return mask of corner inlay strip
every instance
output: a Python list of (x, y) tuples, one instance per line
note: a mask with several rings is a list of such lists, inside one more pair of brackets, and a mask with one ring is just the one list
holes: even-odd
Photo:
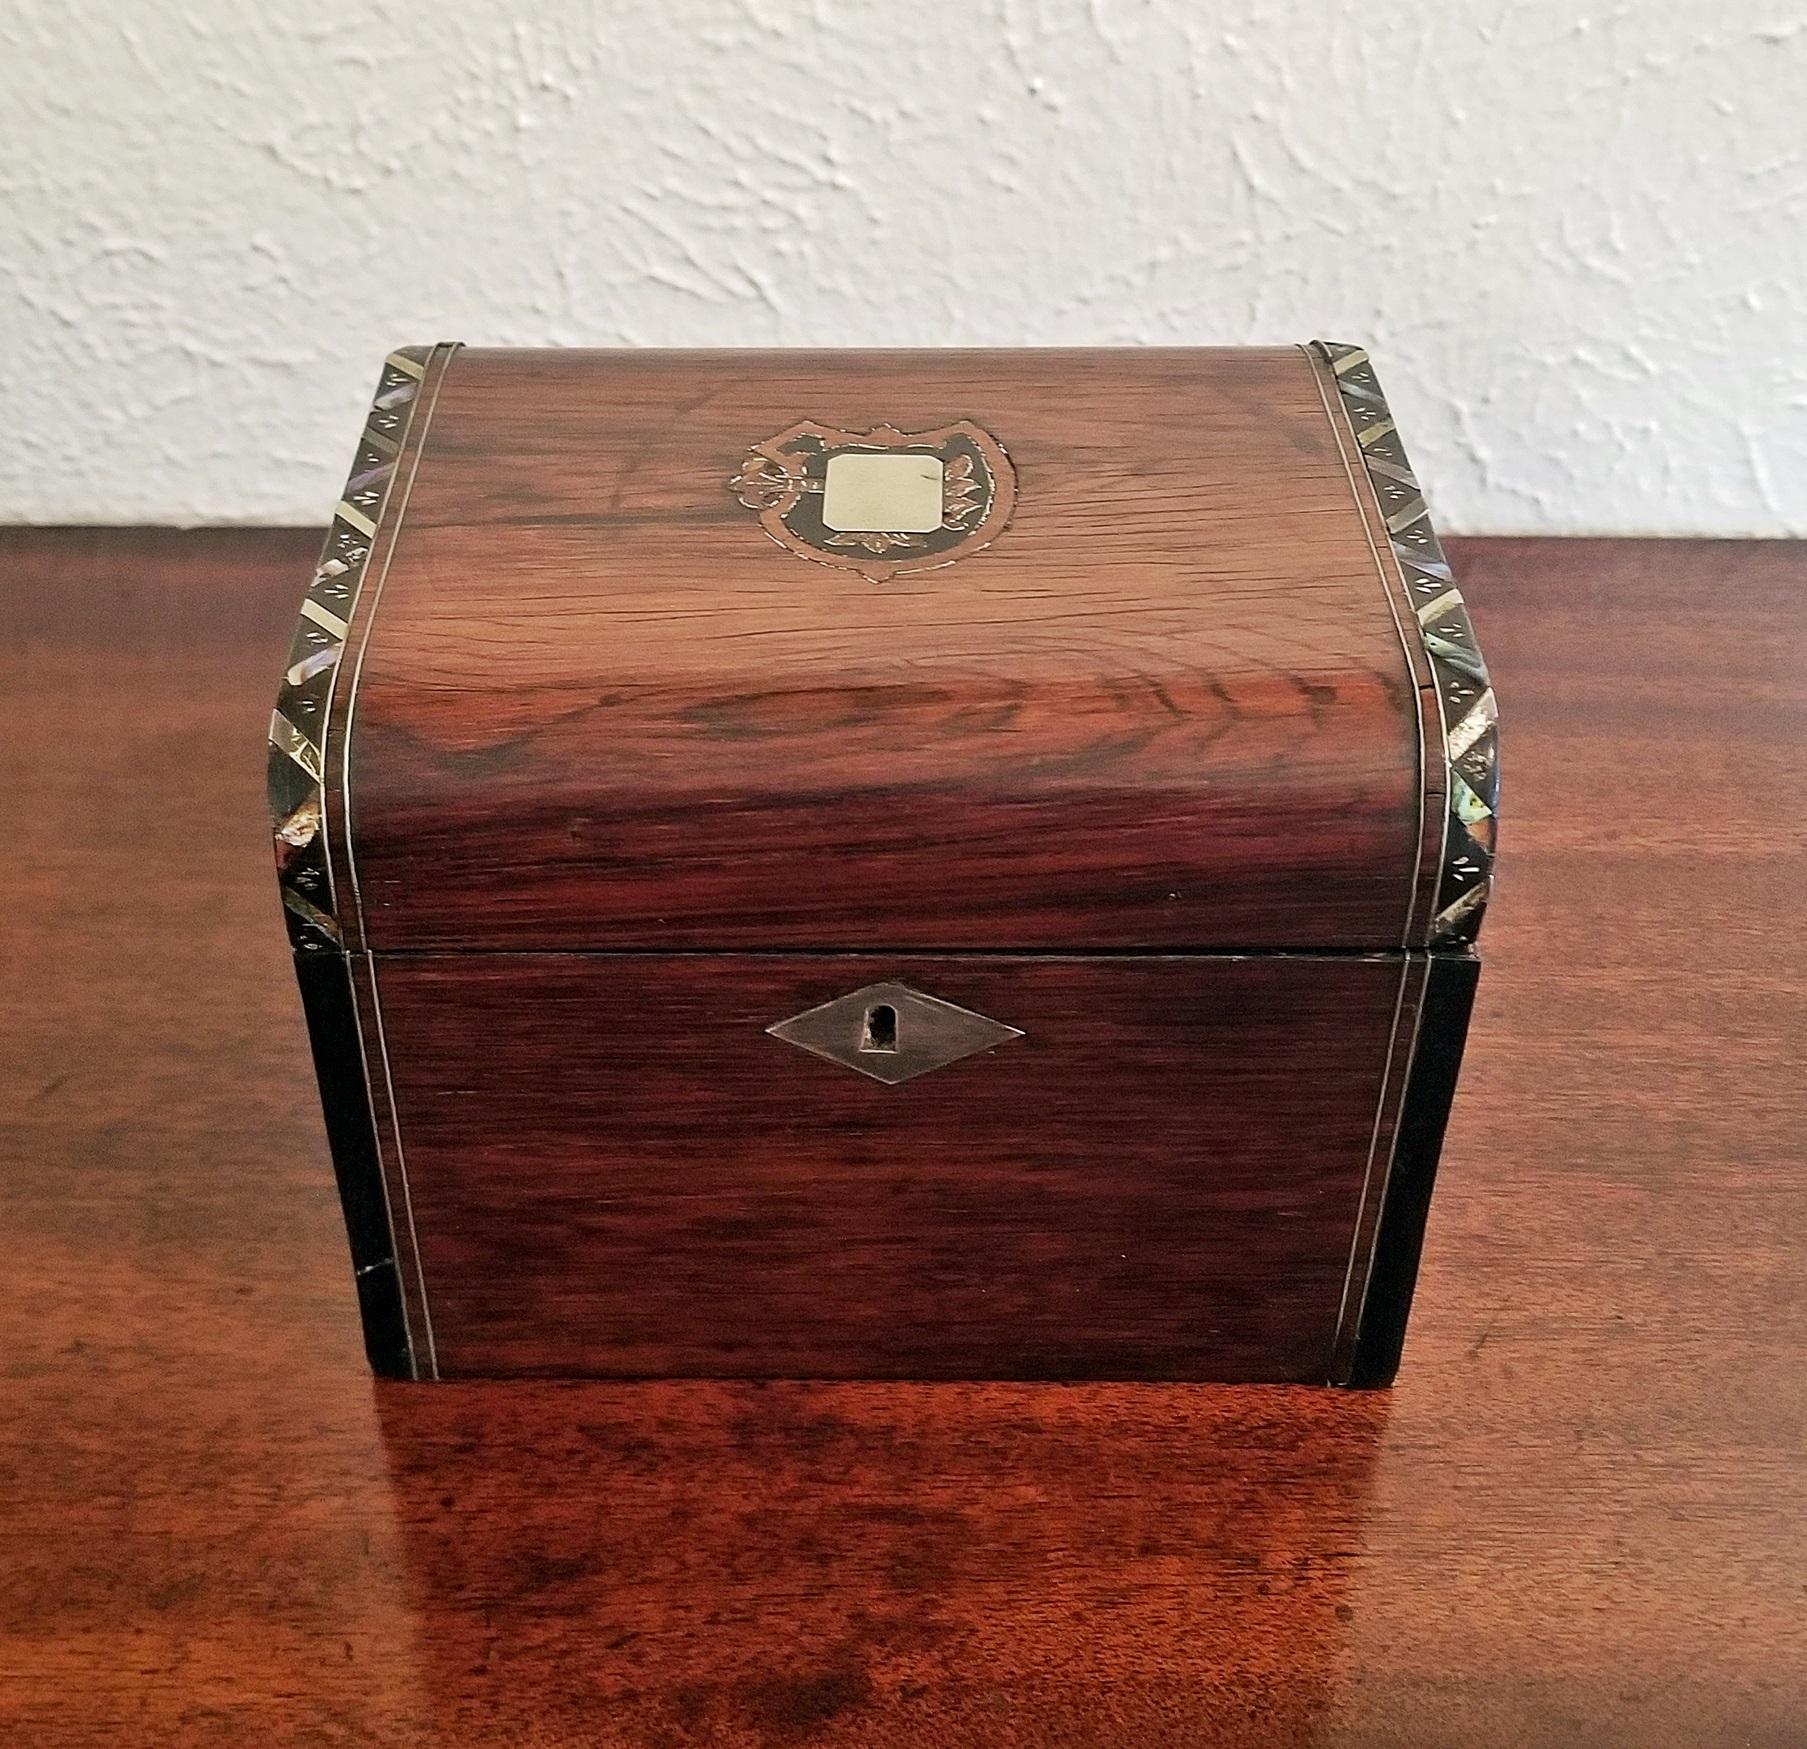
[(1496, 705), (1474, 632), (1367, 352), (1355, 346), (1317, 341), (1316, 348), (1330, 368), (1384, 518), (1390, 544), (1415, 607), (1420, 639), (1432, 672), (1442, 722), (1449, 797), (1440, 876), (1429, 934), (1430, 946), (1460, 945), (1476, 939), (1490, 890), (1496, 834), (1499, 780)]
[(351, 472), (305, 598), (271, 723), (268, 784), (279, 886), (292, 947), (301, 952), (338, 951), (343, 941), (327, 848), (321, 790), (333, 683), (370, 551), (432, 348), (401, 349), (387, 357)]

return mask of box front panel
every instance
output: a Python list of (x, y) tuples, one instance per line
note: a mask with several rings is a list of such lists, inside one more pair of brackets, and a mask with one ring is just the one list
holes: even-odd
[(375, 980), (421, 1286), (441, 1376), (520, 1374), (1242, 1379), (1323, 1381), (1331, 1375), (1355, 1240), (1373, 1200), (1416, 1013), (1415, 958), (666, 955), (380, 955), (363, 967)]

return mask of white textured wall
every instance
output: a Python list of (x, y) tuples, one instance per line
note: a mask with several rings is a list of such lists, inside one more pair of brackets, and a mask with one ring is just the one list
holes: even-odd
[(320, 520), (335, 493), (381, 352), (399, 342), (650, 344), (1200, 343), (1345, 338), (1371, 342), (1445, 527), (1489, 531), (1807, 532), (1807, 0), (1045, 0), (644, 0), (358, 5), (349, 0), (8, 0), (0, 9), (0, 432), (0, 520)]

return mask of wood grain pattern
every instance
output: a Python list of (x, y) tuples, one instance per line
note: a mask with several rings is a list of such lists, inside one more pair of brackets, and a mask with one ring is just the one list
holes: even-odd
[[(1421, 695), (1319, 382), (1298, 349), (1016, 353), (456, 353), (440, 387), (380, 603), (361, 602), (350, 642), (364, 652), (352, 726), (337, 754), (351, 765), (351, 841), (367, 942), (372, 948), (801, 948), (1398, 947), (1435, 857), (1421, 793)], [(874, 584), (783, 551), (727, 489), (749, 446), (807, 417), (851, 430), (974, 419), (1009, 449), (1020, 492), (1006, 533), (953, 565)]]
[[(377, 982), (440, 1374), (801, 1377), (1198, 1378), (1327, 1382), (1368, 1172), (1388, 1073), (1398, 1078), (1413, 1034), (1422, 958), (936, 958), (466, 955), (377, 957)], [(899, 1086), (884, 1086), (766, 1035), (765, 1026), (884, 976), (1020, 1028), (1025, 1036)]]
[(1469, 542), (1455, 553), (1497, 682), (1510, 699), (1512, 809), (1471, 1053), (1433, 1212), (1406, 1367), (1386, 1395), (1235, 1387), (610, 1384), (379, 1386), (368, 1378), (293, 980), (271, 889), (259, 756), (271, 685), (318, 532), (0, 534), (0, 743), (9, 807), (0, 856), (0, 1196), (0, 1736), (11, 1748), (568, 1749), (570, 1745), (808, 1746), (1445, 1749), (1785, 1749), (1807, 1715), (1807, 1627), (1796, 1555), (1807, 1511), (1806, 952), (1793, 921), (1807, 877), (1807, 547), (1721, 543)]

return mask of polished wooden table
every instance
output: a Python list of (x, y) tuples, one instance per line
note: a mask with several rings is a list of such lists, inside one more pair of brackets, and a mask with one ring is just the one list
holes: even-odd
[(1207, 1387), (377, 1386), (365, 1373), (334, 1192), (271, 876), (261, 797), (264, 722), (314, 541), (311, 533), (0, 533), (0, 1087), (0, 1743), (13, 1746), (560, 1745), (1174, 1746), (1807, 1744), (1807, 961), (1799, 924), (1807, 889), (1807, 550), (1778, 544), (1473, 541), (1456, 551), (1506, 711), (1503, 881), (1483, 939), (1488, 961), (1400, 1385), (1388, 1395)]

